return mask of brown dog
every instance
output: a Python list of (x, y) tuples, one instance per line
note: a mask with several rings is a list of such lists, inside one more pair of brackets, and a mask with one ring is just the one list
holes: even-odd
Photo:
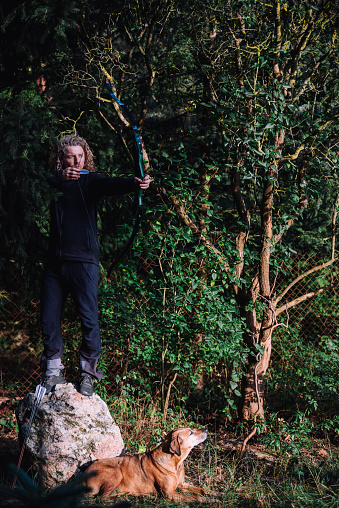
[[(207, 489), (191, 485), (185, 482), (185, 475), (183, 462), (190, 452), (192, 448), (205, 440), (208, 433), (207, 429), (195, 430), (188, 428), (181, 428), (170, 432), (159, 446), (151, 451), (135, 455), (95, 460), (85, 471), (85, 474), (93, 474), (85, 480), (86, 485), (91, 488), (90, 496), (100, 495), (107, 499), (115, 491), (120, 494), (141, 495), (153, 494), (160, 491), (174, 501), (205, 501), (195, 494), (202, 493), (208, 493)], [(184, 491), (189, 495), (180, 494), (175, 491), (177, 487)]]

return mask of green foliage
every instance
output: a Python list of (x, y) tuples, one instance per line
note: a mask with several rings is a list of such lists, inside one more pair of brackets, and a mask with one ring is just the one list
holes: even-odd
[[(245, 367), (248, 352), (242, 343), (243, 326), (234, 301), (227, 302), (227, 284), (223, 281), (217, 281), (215, 277), (202, 281), (198, 274), (201, 267), (197, 266), (195, 253), (181, 245), (181, 239), (186, 233), (169, 222), (166, 234), (159, 234), (157, 225), (153, 226), (147, 237), (147, 247), (152, 251), (158, 251), (161, 269), (156, 265), (138, 275), (133, 264), (124, 265), (122, 273), (116, 273), (113, 282), (100, 287), (100, 307), (102, 339), (106, 358), (113, 358), (123, 366), (116, 376), (116, 382), (120, 384), (123, 396), (151, 394), (167, 391), (170, 381), (175, 379), (176, 400), (180, 403), (185, 403), (201, 378), (214, 379), (217, 365), (228, 364), (232, 366), (224, 384), (219, 381), (218, 390), (224, 397), (218, 402), (234, 408), (234, 396), (239, 396), (239, 382)], [(170, 253), (170, 262), (165, 251), (174, 245)]]
[[(338, 384), (337, 372), (339, 359), (338, 354), (338, 348), (339, 344), (337, 335), (333, 337), (322, 336), (316, 344), (307, 341), (306, 343), (300, 339), (298, 326), (290, 326), (286, 333), (279, 332), (279, 340), (276, 345), (273, 365), (267, 380), (271, 393), (275, 393), (274, 397), (281, 407), (288, 406), (292, 409), (298, 407), (316, 412), (333, 406), (333, 410), (338, 402), (337, 398)], [(277, 398), (277, 389), (281, 394)], [(337, 427), (334, 432), (339, 432)], [(326, 414), (322, 416), (326, 418)]]
[(297, 411), (292, 421), (290, 422), (278, 417), (276, 413), (272, 413), (267, 423), (269, 430), (262, 438), (262, 441), (270, 447), (272, 447), (282, 455), (287, 454), (291, 457), (295, 458), (300, 456), (304, 450), (313, 446), (312, 437), (313, 424), (308, 417), (307, 414)]
[(0, 418), (0, 425), (3, 429), (4, 432), (9, 431), (14, 431), (12, 430), (18, 431), (18, 427), (17, 422), (16, 422), (14, 413), (12, 413), (12, 414), (5, 417)]
[[(2, 111), (0, 135), (1, 139), (0, 162), (1, 193), (0, 198), (1, 230), (2, 245), (1, 260), (2, 265), (11, 258), (20, 263), (30, 258), (37, 262), (41, 256), (33, 254), (42, 236), (46, 236), (48, 232), (47, 214), (48, 210), (44, 194), (47, 188), (43, 175), (43, 170), (46, 174), (46, 159), (50, 145), (53, 123), (53, 116), (44, 105), (35, 89), (31, 87), (15, 97), (9, 90), (2, 91), (0, 98)], [(45, 131), (41, 132), (39, 125), (41, 121), (45, 124)]]
[[(332, 291), (319, 295), (311, 301), (301, 304), (299, 315), (295, 311), (277, 330), (271, 368), (267, 378), (268, 391), (267, 396), (274, 411), (289, 419), (291, 414), (300, 411), (312, 416), (312, 421), (315, 425), (315, 414), (317, 428), (320, 433), (324, 432), (333, 437), (338, 435), (338, 422), (336, 417), (338, 404), (337, 392), (339, 388), (337, 374), (339, 361), (338, 352), (338, 333), (339, 327), (337, 313), (338, 299), (337, 290)], [(332, 279), (336, 280), (337, 268), (333, 266), (325, 270), (310, 272), (307, 281), (307, 285), (314, 290), (329, 284)], [(303, 261), (286, 263), (286, 268), (293, 271), (292, 281), (299, 273), (305, 273), (308, 262), (308, 257)], [(295, 293), (290, 298), (298, 298), (301, 290), (295, 289)]]
[[(150, 159), (155, 185), (145, 198), (146, 212), (138, 245), (114, 277), (111, 285), (100, 285), (100, 313), (104, 353), (100, 364), (107, 374), (113, 371), (122, 395), (160, 397), (164, 412), (170, 404), (185, 405), (195, 396), (205, 408), (216, 407), (230, 418), (241, 405), (247, 370), (264, 350), (262, 322), (269, 302), (274, 306), (274, 282), (285, 260), (294, 252), (317, 251), (322, 258), (328, 258), (332, 251), (333, 211), (337, 198), (338, 157), (336, 153), (338, 93), (337, 9), (326, 2), (264, 2), (219, 0), (178, 2), (167, 1), (61, 2), (36, 0), (21, 4), (4, 20), (1, 43), (2, 75), (0, 138), (0, 216), (2, 287), (12, 292), (13, 274), (25, 274), (26, 286), (20, 288), (23, 300), (38, 299), (37, 281), (45, 254), (48, 229), (48, 190), (45, 181), (50, 146), (61, 133), (75, 131), (88, 139), (101, 173), (127, 175), (132, 174), (133, 136), (112, 107), (102, 84), (107, 71), (117, 92), (137, 117)], [(291, 391), (310, 390), (309, 403), (316, 407), (319, 393), (331, 393), (338, 388), (333, 373), (338, 358), (325, 337), (320, 352), (303, 346), (298, 349), (299, 366), (288, 362), (288, 375), (277, 367), (269, 386), (286, 385), (289, 378)], [(132, 228), (131, 200), (103, 201), (99, 218), (103, 273), (114, 249), (121, 246)], [(278, 355), (299, 346), (296, 322), (277, 345)], [(70, 358), (77, 346), (78, 329), (67, 326)], [(39, 76), (46, 80), (46, 91), (36, 88)], [(299, 365), (313, 365), (310, 370)]]

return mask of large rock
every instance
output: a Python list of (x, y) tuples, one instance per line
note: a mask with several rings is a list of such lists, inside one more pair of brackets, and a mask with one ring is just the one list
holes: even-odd
[[(85, 463), (99, 458), (112, 457), (124, 454), (124, 445), (119, 428), (114, 422), (104, 401), (96, 393), (90, 397), (81, 395), (75, 388), (73, 384), (68, 383), (64, 385), (57, 385), (54, 393), (44, 396), (39, 406), (26, 444), (25, 455), (34, 472), (41, 487), (51, 488), (70, 479), (79, 467)], [(28, 393), (15, 411), (19, 426), (19, 436), (21, 443), (25, 434), (34, 403), (34, 394)]]

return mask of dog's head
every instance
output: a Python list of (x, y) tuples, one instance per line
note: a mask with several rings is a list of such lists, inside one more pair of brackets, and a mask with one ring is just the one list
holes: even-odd
[(179, 457), (183, 461), (188, 455), (193, 447), (204, 441), (207, 437), (208, 431), (207, 429), (202, 429), (194, 430), (190, 428), (180, 428), (170, 432), (166, 437), (163, 443), (165, 444), (166, 448), (168, 448), (168, 452)]

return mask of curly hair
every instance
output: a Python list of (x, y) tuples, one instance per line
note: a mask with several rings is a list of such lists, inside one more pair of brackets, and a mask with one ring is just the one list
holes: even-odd
[(83, 149), (85, 157), (85, 167), (88, 171), (92, 172), (96, 172), (96, 167), (94, 161), (94, 157), (92, 153), (86, 140), (76, 135), (72, 134), (63, 136), (57, 144), (54, 150), (51, 154), (49, 163), (51, 170), (58, 171), (63, 168), (63, 163), (64, 151), (65, 147), (72, 146), (81, 146)]

